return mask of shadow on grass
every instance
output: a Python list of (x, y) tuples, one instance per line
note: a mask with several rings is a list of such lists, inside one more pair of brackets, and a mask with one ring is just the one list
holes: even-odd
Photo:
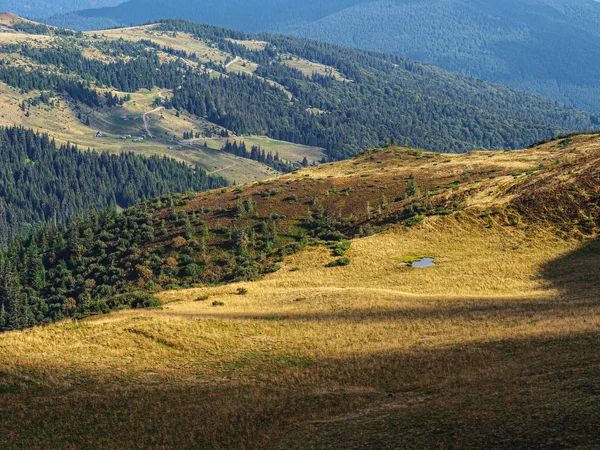
[[(477, 448), (521, 449), (600, 448), (600, 332), (575, 332), (558, 336), (542, 331), (536, 336), (500, 335), (492, 342), (464, 342), (429, 348), (352, 354), (346, 357), (317, 359), (309, 366), (290, 366), (274, 352), (265, 364), (240, 368), (230, 367), (222, 376), (202, 374), (200, 356), (177, 355), (188, 359), (185, 378), (152, 374), (123, 375), (127, 366), (97, 371), (84, 365), (67, 368), (50, 360), (43, 369), (15, 364), (0, 368), (0, 449), (68, 448), (313, 449), (345, 449)], [(496, 318), (507, 321), (531, 316), (553, 318), (598, 314), (600, 283), (600, 239), (595, 239), (543, 267), (543, 278), (560, 293), (560, 297), (544, 301), (537, 299), (469, 299), (447, 307), (432, 304), (430, 308), (388, 308), (371, 311), (316, 312), (312, 314), (257, 315), (253, 314), (178, 314), (190, 318), (258, 320), (365, 320), (444, 320)]]
[(580, 311), (583, 315), (600, 304), (600, 298), (587, 295), (585, 298), (571, 299), (567, 300), (563, 298), (534, 299), (526, 297), (522, 298), (496, 299), (487, 298), (463, 300), (457, 299), (450, 305), (441, 305), (437, 302), (424, 307), (404, 306), (376, 307), (369, 309), (347, 309), (339, 311), (333, 311), (317, 309), (313, 312), (249, 313), (244, 312), (236, 313), (194, 313), (170, 311), (162, 311), (160, 316), (189, 319), (238, 320), (253, 321), (257, 320), (291, 322), (325, 322), (329, 321), (352, 322), (369, 322), (397, 320), (432, 320), (436, 321), (463, 320), (499, 319), (510, 321), (521, 318), (534, 316), (538, 319), (552, 318), (565, 313), (573, 315)]
[[(263, 379), (246, 378), (233, 374), (221, 379), (188, 378), (183, 381), (167, 377), (124, 378), (115, 373), (95, 373), (55, 367), (54, 384), (38, 378), (37, 386), (22, 385), (22, 380), (15, 382), (14, 389), (4, 392), (0, 410), (0, 446), (5, 449), (22, 448), (77, 448), (304, 449), (493, 448), (596, 448), (600, 443), (597, 426), (600, 420), (600, 333), (580, 333), (567, 336), (541, 336), (509, 341), (466, 343), (440, 348), (410, 351), (363, 354), (342, 358), (324, 358), (309, 368), (300, 369), (276, 364), (262, 371)], [(11, 367), (32, 379), (36, 369), (29, 367)], [(11, 383), (10, 374), (0, 371), (0, 386)]]
[(542, 276), (551, 286), (559, 291), (565, 299), (588, 299), (593, 303), (600, 306), (600, 236), (583, 243), (581, 247), (574, 251), (562, 257), (547, 264), (542, 270)]

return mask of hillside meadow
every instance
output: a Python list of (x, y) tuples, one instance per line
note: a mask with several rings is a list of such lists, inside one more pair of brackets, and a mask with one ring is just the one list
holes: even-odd
[[(255, 281), (159, 292), (162, 308), (130, 310), (0, 335), (0, 445), (4, 448), (141, 448), (338, 449), (457, 448), (597, 448), (600, 444), (597, 426), (600, 416), (600, 310), (600, 244), (594, 226), (598, 209), (598, 136), (583, 135), (548, 143), (529, 150), (499, 153), (476, 152), (460, 156), (434, 156), (400, 148), (372, 151), (351, 160), (312, 168), (274, 180), (268, 189), (286, 188), (281, 198), (296, 192), (298, 203), (257, 196), (257, 211), (271, 208), (293, 220), (318, 189), (339, 192), (348, 185), (353, 191), (348, 195), (320, 195), (325, 208), (355, 213), (358, 219), (380, 223), (397, 208), (392, 204), (378, 213), (364, 207), (369, 201), (375, 211), (377, 198), (403, 189), (411, 172), (434, 203), (459, 204), (454, 211), (429, 215), (414, 225), (390, 224), (375, 234), (353, 239), (344, 256), (350, 261), (346, 266), (328, 267), (337, 257), (329, 246), (315, 245), (282, 259), (279, 270)], [(200, 194), (181, 209), (235, 203), (236, 188)], [(425, 256), (434, 258), (436, 266), (420, 269), (403, 264)], [(258, 184), (243, 187), (246, 196), (265, 187)]]

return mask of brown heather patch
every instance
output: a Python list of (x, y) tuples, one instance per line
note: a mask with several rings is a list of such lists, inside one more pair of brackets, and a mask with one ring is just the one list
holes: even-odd
[[(561, 228), (565, 231), (588, 234), (594, 230), (585, 220), (600, 215), (598, 200), (600, 193), (600, 141), (596, 135), (575, 136), (571, 145), (565, 147), (552, 142), (534, 149), (508, 152), (474, 152), (464, 155), (450, 155), (395, 148), (368, 151), (364, 154), (346, 161), (321, 165), (292, 174), (248, 185), (199, 194), (182, 209), (190, 211), (202, 208), (218, 211), (207, 215), (205, 220), (229, 226), (238, 222), (219, 211), (234, 208), (238, 198), (245, 199), (250, 198), (257, 203), (256, 209), (261, 217), (267, 217), (271, 211), (286, 217), (282, 222), (285, 227), (305, 217), (309, 209), (314, 209), (317, 203), (341, 217), (356, 217), (358, 224), (385, 224), (398, 212), (416, 201), (433, 211), (441, 209), (449, 212), (461, 210), (501, 215), (508, 224), (515, 217), (527, 217), (530, 223), (545, 221), (547, 226)], [(417, 198), (401, 199), (406, 192), (407, 180), (413, 173), (423, 194)], [(276, 194), (270, 196), (262, 195), (267, 190)]]

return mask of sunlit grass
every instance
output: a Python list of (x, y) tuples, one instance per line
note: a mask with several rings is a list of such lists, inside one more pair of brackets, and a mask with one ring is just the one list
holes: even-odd
[[(598, 285), (591, 284), (586, 291), (563, 292), (545, 275), (547, 267), (582, 246), (579, 242), (562, 240), (543, 230), (519, 230), (509, 227), (485, 228), (477, 219), (444, 217), (410, 229), (394, 229), (383, 234), (354, 241), (347, 253), (353, 263), (345, 268), (323, 269), (332, 258), (329, 248), (311, 248), (286, 260), (280, 271), (257, 282), (161, 293), (163, 309), (147, 311), (124, 311), (75, 323), (65, 323), (0, 336), (0, 390), (8, 394), (2, 408), (12, 416), (26, 398), (39, 406), (29, 410), (27, 422), (46, 441), (63, 447), (69, 441), (71, 427), (91, 433), (96, 444), (111, 447), (134, 442), (207, 446), (216, 448), (265, 446), (295, 430), (290, 445), (300, 448), (303, 439), (318, 439), (309, 431), (322, 426), (339, 437), (358, 431), (357, 417), (384, 417), (392, 421), (422, 413), (423, 401), (435, 409), (428, 421), (455, 407), (451, 404), (469, 399), (468, 411), (485, 411), (485, 398), (474, 399), (469, 391), (475, 388), (492, 396), (500, 388), (519, 405), (523, 400), (510, 387), (525, 373), (537, 380), (531, 395), (545, 402), (555, 382), (545, 372), (581, 371), (578, 379), (587, 380), (590, 367), (600, 363), (592, 338), (600, 325)], [(100, 423), (100, 429), (115, 429), (104, 407), (122, 413), (133, 425), (140, 421), (161, 421), (163, 409), (177, 417), (177, 431), (164, 428), (171, 419), (149, 431), (148, 424), (126, 430), (118, 426), (118, 439), (75, 421), (76, 414), (85, 414)], [(435, 253), (439, 266), (420, 270), (398, 267), (396, 259), (405, 255)], [(597, 255), (586, 251), (589, 265), (581, 279), (592, 280), (599, 267)], [(501, 408), (493, 413), (493, 420), (511, 430), (510, 411)], [(58, 433), (41, 427), (48, 407)], [(542, 414), (562, 407), (560, 403), (539, 405)], [(32, 444), (25, 431), (15, 434), (15, 442)], [(560, 401), (574, 401), (586, 393), (575, 390)], [(60, 392), (63, 400), (51, 404), (47, 400)], [(308, 425), (329, 418), (335, 425)], [(436, 442), (413, 436), (413, 443)], [(524, 436), (536, 436), (536, 429), (528, 429)], [(247, 295), (237, 295), (238, 287), (247, 289)], [(34, 387), (39, 394), (34, 399), (28, 392)], [(212, 301), (222, 302), (224, 306), (213, 308)], [(283, 407), (291, 402), (304, 407)], [(210, 301), (195, 301), (207, 295)]]

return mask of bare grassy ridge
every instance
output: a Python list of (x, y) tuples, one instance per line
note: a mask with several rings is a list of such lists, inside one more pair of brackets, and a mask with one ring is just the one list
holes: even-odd
[[(306, 212), (315, 193), (325, 207), (381, 224), (403, 204), (391, 198), (404, 192), (410, 172), (435, 205), (457, 205), (453, 214), (431, 216), (415, 227), (391, 226), (385, 232), (353, 241), (346, 254), (352, 262), (346, 267), (324, 268), (334, 258), (327, 247), (311, 247), (284, 260), (281, 270), (257, 282), (161, 293), (163, 309), (121, 312), (77, 322), (0, 335), (0, 445), (4, 448), (296, 448), (300, 449), (344, 448), (597, 448), (600, 444), (597, 425), (600, 420), (600, 279), (600, 242), (594, 230), (598, 218), (600, 142), (596, 136), (578, 136), (570, 142), (555, 141), (530, 151), (449, 156), (424, 154), (393, 148), (278, 178), (271, 183), (243, 187), (244, 196), (256, 193), (257, 209), (286, 214), (286, 222)], [(235, 188), (200, 195), (184, 208), (235, 204)], [(437, 266), (422, 270), (401, 266), (399, 262), (424, 254), (434, 256)], [(265, 200), (258, 192), (280, 188), (285, 191)], [(384, 194), (390, 203), (381, 213), (375, 210)], [(232, 221), (215, 213), (206, 220), (211, 223)], [(293, 193), (298, 202), (284, 200)]]

